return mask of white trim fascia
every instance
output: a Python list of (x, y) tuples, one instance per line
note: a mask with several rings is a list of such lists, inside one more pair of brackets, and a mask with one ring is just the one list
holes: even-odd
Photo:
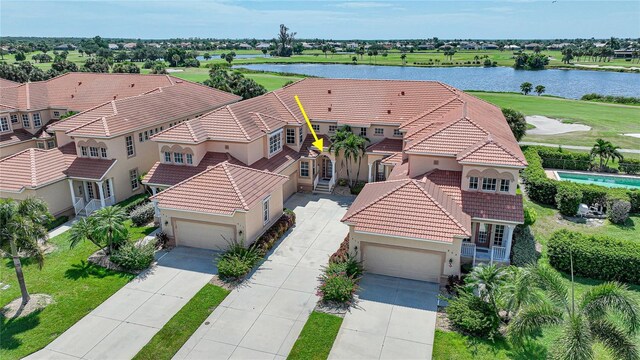
[(496, 223), (512, 224), (515, 225), (524, 224), (524, 222), (519, 222), (503, 220), (492, 219), (484, 218), (471, 217), (471, 220), (476, 222), (489, 223), (491, 222)]
[(446, 157), (450, 157), (455, 158), (458, 156), (454, 154), (453, 155), (449, 154), (437, 153), (421, 152), (413, 151), (405, 151), (406, 154), (413, 155), (422, 155), (431, 156)]
[[(401, 236), (397, 235), (384, 234), (376, 233), (372, 232), (360, 231), (354, 229), (354, 233), (356, 233), (366, 235), (371, 235), (385, 237), (389, 237), (401, 239), (411, 240), (425, 242), (441, 244), (453, 245), (453, 242), (449, 243), (449, 242), (434, 240), (422, 239), (418, 238)], [(466, 236), (462, 237), (466, 239)], [(456, 237), (458, 236), (453, 236)]]
[[(236, 212), (245, 213), (249, 212), (244, 210), (235, 209), (232, 214), (225, 214), (217, 213), (202, 211), (191, 210), (172, 208), (166, 207), (162, 207), (158, 205), (158, 209), (160, 210), (164, 210), (177, 211), (191, 213), (200, 214), (211, 215), (227, 217), (232, 217), (234, 216)], [(158, 199), (153, 199), (156, 200)]]
[(96, 180), (96, 179), (87, 178), (75, 177), (67, 176), (67, 178), (74, 180), (93, 181), (103, 181), (105, 177), (108, 173), (113, 167), (117, 163), (117, 159), (113, 159), (115, 160), (112, 164), (103, 174), (100, 178)]
[(478, 163), (463, 161), (458, 161), (459, 164), (466, 165), (478, 166), (491, 167), (495, 167), (513, 169), (523, 169), (527, 167), (525, 166), (516, 166), (504, 165), (485, 163)]

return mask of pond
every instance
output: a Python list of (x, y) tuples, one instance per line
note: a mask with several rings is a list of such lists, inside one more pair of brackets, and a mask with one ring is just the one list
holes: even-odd
[(295, 73), (300, 74), (333, 78), (377, 79), (416, 80), (434, 80), (443, 82), (463, 90), (506, 91), (518, 92), (521, 83), (530, 82), (534, 86), (543, 84), (546, 88), (546, 94), (570, 98), (579, 98), (586, 93), (598, 93), (606, 95), (615, 95), (640, 97), (640, 73), (625, 73), (601, 71), (577, 70), (559, 70), (553, 69), (537, 71), (516, 70), (508, 67), (483, 68), (479, 67), (415, 67), (335, 64), (248, 64), (237, 66), (254, 70)]

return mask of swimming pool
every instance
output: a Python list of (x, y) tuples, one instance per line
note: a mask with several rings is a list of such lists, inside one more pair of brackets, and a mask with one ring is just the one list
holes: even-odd
[(566, 172), (557, 171), (556, 173), (559, 180), (568, 181), (585, 184), (593, 184), (613, 188), (623, 188), (636, 189), (640, 190), (640, 177), (622, 176), (612, 176), (593, 174)]

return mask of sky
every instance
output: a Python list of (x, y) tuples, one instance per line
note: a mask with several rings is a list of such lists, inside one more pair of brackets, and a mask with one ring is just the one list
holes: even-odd
[(161, 1), (156, 0), (82, 1), (64, 1), (0, 0), (0, 36), (75, 37), (89, 37), (93, 36), (150, 39), (185, 38), (245, 38), (270, 39), (277, 35), (279, 24), (283, 23), (297, 34), (297, 38), (346, 39), (423, 39), (437, 37), (445, 39), (540, 39), (628, 37), (640, 38), (640, 0), (622, 1), (533, 0), (473, 1), (444, 0), (434, 1), (356, 0), (239, 1), (223, 0), (193, 1), (189, 0)]

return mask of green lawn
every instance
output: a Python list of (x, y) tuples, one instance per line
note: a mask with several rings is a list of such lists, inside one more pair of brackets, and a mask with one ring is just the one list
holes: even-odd
[[(286, 76), (269, 73), (255, 73), (251, 72), (249, 73), (244, 73), (243, 75), (254, 80), (263, 86), (269, 91), (275, 90), (280, 88), (289, 81), (296, 81), (304, 77), (301, 76)], [(209, 69), (203, 68), (176, 68), (184, 71), (174, 72), (170, 75), (190, 81), (201, 82), (209, 78), (208, 73)]]
[[(50, 240), (58, 248), (46, 257), (44, 267), (40, 271), (37, 264), (25, 259), (23, 265), (26, 283), (31, 294), (42, 293), (52, 295), (54, 303), (42, 310), (16, 320), (1, 318), (0, 339), (0, 358), (4, 360), (21, 358), (44, 347), (109, 297), (132, 279), (134, 275), (112, 271), (87, 263), (87, 257), (97, 250), (91, 242), (83, 242), (73, 249), (69, 249), (68, 231)], [(11, 286), (6, 290), (0, 290), (0, 306), (4, 306), (21, 295), (11, 260), (3, 259), (0, 281)], [(138, 239), (153, 231), (153, 227), (134, 228), (127, 222), (131, 239)]]
[(471, 93), (476, 96), (499, 106), (512, 108), (522, 112), (526, 115), (542, 115), (562, 120), (570, 123), (574, 122), (591, 126), (592, 130), (585, 132), (578, 132), (556, 135), (528, 135), (524, 137), (523, 141), (585, 146), (591, 146), (597, 138), (604, 138), (623, 148), (640, 149), (637, 138), (621, 135), (625, 133), (640, 133), (640, 107), (632, 106), (591, 102), (543, 96), (525, 95), (509, 93), (473, 92)]
[(156, 360), (165, 359), (171, 359), (175, 354), (206, 319), (211, 313), (224, 299), (229, 293), (229, 291), (220, 287), (211, 284), (207, 284), (177, 313), (173, 316), (153, 338), (140, 351), (133, 359), (143, 359)]
[(312, 312), (287, 359), (292, 360), (298, 359), (303, 360), (322, 360), (327, 359), (343, 320), (341, 317), (324, 313), (316, 312)]

